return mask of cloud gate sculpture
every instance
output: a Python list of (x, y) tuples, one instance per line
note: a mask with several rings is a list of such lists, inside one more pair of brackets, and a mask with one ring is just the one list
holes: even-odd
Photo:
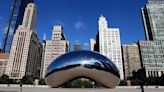
[(100, 83), (106, 87), (111, 88), (115, 88), (118, 84), (120, 80), (120, 76), (117, 67), (112, 63), (113, 62), (104, 56), (98, 53), (90, 51), (72, 51), (74, 52), (70, 52), (63, 55), (54, 60), (49, 66), (47, 70), (47, 73), (45, 77), (46, 82), (49, 86), (54, 88), (59, 87), (63, 85), (69, 81), (79, 77), (85, 77), (93, 80)]

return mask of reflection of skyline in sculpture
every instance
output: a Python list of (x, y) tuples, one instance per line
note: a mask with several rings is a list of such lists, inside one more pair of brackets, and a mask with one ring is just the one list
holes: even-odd
[(46, 77), (45, 79), (47, 83), (50, 87), (59, 87), (72, 80), (81, 77), (85, 77), (91, 79), (100, 83), (106, 87), (113, 88), (118, 85), (120, 79), (120, 75), (118, 70), (116, 66), (110, 60), (104, 56), (98, 53), (90, 51), (72, 51), (74, 52), (70, 52), (59, 57), (50, 64), (48, 68)]
[(82, 44), (80, 43), (75, 43), (74, 46), (74, 51), (78, 51), (83, 49)]

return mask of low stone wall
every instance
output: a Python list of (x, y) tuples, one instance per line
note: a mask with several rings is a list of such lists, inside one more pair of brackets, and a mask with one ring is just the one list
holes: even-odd
[[(119, 86), (114, 89), (97, 88), (83, 88), (85, 89), (79, 88), (49, 88), (48, 86), (42, 85), (44, 86), (40, 85), (36, 85), (35, 87), (32, 85), (23, 85), (22, 90), (20, 86), (19, 88), (19, 85), (12, 85), (9, 87), (5, 87), (8, 85), (0, 85), (0, 92), (141, 92), (141, 90), (139, 86)], [(164, 92), (164, 87), (161, 87), (161, 86), (158, 88), (157, 88), (154, 86), (150, 86), (146, 88), (145, 86), (145, 92)]]
[[(26, 87), (33, 87), (46, 88), (51, 88), (47, 85), (27, 85), (25, 84), (21, 86)], [(115, 88), (140, 88), (140, 86), (118, 86)], [(20, 85), (16, 84), (10, 84), (9, 87), (20, 87)], [(144, 86), (144, 88), (157, 88), (157, 86)], [(8, 87), (8, 85), (6, 84), (0, 84), (0, 87)], [(158, 86), (158, 88), (164, 88), (164, 86)]]

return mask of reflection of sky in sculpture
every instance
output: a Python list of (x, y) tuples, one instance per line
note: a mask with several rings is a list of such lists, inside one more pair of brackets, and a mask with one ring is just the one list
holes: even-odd
[(70, 52), (59, 57), (55, 60), (54, 59), (54, 63), (53, 61), (48, 68), (48, 71), (47, 72), (49, 73), (57, 69), (58, 69), (71, 65), (79, 65), (83, 66), (88, 65), (97, 66), (95, 67), (101, 68), (107, 70), (112, 70), (116, 72), (118, 72), (118, 70), (114, 64), (109, 59), (102, 55), (101, 55), (98, 53), (90, 51), (72, 51), (74, 52)]

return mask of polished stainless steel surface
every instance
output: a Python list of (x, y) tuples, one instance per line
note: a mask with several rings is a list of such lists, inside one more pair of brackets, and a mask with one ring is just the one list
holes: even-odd
[(119, 72), (117, 68), (113, 63), (111, 63), (113, 62), (104, 56), (98, 53), (90, 51), (72, 51), (74, 52), (70, 52), (63, 55), (54, 60), (49, 66), (47, 70), (46, 78), (45, 79), (47, 83), (50, 87), (59, 87), (69, 81), (76, 78), (81, 77), (86, 77), (94, 80), (102, 84), (107, 87), (112, 88), (113, 88), (118, 85), (120, 78)]

